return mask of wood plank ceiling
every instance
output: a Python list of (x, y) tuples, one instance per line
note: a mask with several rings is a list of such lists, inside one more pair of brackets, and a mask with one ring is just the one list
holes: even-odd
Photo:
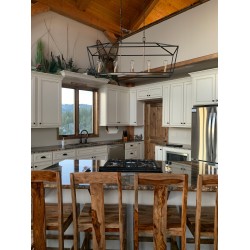
[(147, 27), (155, 24), (180, 13), (189, 9), (197, 6), (210, 0), (31, 0), (31, 16), (36, 15), (50, 10), (84, 24), (95, 28), (104, 32), (110, 42), (114, 42), (121, 37), (125, 37), (130, 35)]

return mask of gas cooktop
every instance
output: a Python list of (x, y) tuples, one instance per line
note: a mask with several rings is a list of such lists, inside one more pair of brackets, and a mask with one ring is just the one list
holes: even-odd
[(152, 172), (161, 173), (162, 171), (162, 167), (157, 164), (154, 160), (140, 160), (132, 159), (128, 159), (126, 160), (108, 160), (104, 165), (99, 167), (99, 172)]

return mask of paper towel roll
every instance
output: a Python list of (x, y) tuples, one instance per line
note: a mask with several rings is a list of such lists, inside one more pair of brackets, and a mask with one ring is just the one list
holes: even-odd
[(118, 126), (106, 126), (106, 132), (109, 134), (117, 134), (119, 129), (118, 130)]

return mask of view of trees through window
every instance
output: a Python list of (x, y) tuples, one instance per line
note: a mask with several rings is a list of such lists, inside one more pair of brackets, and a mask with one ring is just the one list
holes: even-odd
[[(79, 134), (82, 129), (86, 129), (89, 133), (89, 134), (93, 133), (93, 91), (77, 89), (69, 88), (62, 88), (62, 124), (59, 130), (59, 135), (73, 136)], [(78, 112), (75, 111), (75, 107), (78, 107)], [(77, 116), (78, 113), (78, 118)]]

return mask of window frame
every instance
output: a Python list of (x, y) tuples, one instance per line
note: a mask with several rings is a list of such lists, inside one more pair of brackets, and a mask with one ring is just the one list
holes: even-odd
[(58, 140), (67, 139), (79, 139), (82, 137), (79, 133), (79, 90), (83, 90), (92, 91), (93, 93), (93, 133), (89, 133), (89, 138), (94, 137), (99, 137), (99, 94), (98, 89), (84, 86), (81, 85), (83, 84), (71, 83), (63, 83), (61, 88), (66, 88), (73, 89), (75, 93), (74, 102), (75, 100), (75, 134), (73, 135), (60, 135), (59, 132), (59, 127), (57, 130), (57, 138)]

